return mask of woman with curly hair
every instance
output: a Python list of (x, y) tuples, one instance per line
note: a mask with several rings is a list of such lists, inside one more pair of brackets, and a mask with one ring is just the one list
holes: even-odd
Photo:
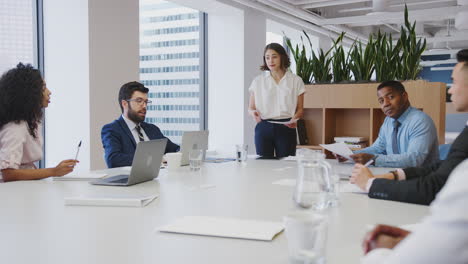
[(47, 88), (45, 83), (39, 71), (35, 69), (29, 64), (26, 65), (19, 63), (16, 68), (11, 69), (3, 74), (0, 80), (0, 177), (3, 181), (32, 180), (41, 179), (52, 176), (62, 176), (72, 171), (78, 160), (65, 160), (61, 162), (54, 168), (37, 169), (33, 162), (39, 161), (42, 157), (42, 146), (41, 123), (43, 113), (42, 108), (48, 107), (51, 93)]

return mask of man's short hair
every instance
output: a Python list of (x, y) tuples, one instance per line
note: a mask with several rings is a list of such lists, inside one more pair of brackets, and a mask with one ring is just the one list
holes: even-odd
[(377, 88), (377, 91), (385, 87), (389, 87), (393, 89), (392, 90), (400, 92), (402, 95), (405, 91), (406, 93), (405, 88), (402, 83), (398, 81), (393, 81), (394, 80), (390, 81), (385, 81), (380, 84)]
[(131, 99), (132, 96), (135, 91), (138, 91), (147, 94), (149, 91), (149, 89), (139, 82), (133, 81), (134, 82), (129, 82), (123, 85), (120, 89), (118, 99), (119, 104), (122, 112), (123, 112), (122, 100), (127, 100)]
[(464, 49), (460, 50), (457, 54), (457, 61), (460, 62), (464, 62), (464, 66), (468, 66), (468, 49)]

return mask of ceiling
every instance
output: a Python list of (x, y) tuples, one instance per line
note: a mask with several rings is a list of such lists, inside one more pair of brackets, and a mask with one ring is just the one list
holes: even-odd
[(404, 21), (404, 12), (405, 3), (408, 7), (410, 20), (417, 23), (416, 29), (418, 36), (425, 36), (428, 44), (425, 54), (454, 54), (461, 48), (468, 48), (468, 0), (344, 0), (231, 0), (293, 23), (308, 31), (314, 31), (334, 38), (343, 31), (347, 32), (347, 42), (351, 43), (356, 38), (365, 42), (369, 34), (380, 30), (392, 34), (397, 38), (401, 26)]

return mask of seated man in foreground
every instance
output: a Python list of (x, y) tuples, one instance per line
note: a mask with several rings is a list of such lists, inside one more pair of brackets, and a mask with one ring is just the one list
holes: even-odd
[[(137, 142), (163, 138), (166, 138), (157, 126), (144, 122), (146, 115), (147, 105), (152, 102), (148, 99), (148, 93), (149, 89), (145, 87), (140, 82), (130, 82), (125, 84), (120, 88), (118, 100), (122, 111), (122, 115), (111, 123), (106, 125), (102, 128), (101, 135), (103, 145), (105, 152), (105, 160), (109, 168), (127, 166), (131, 166), (136, 149)], [(165, 153), (179, 151), (180, 147), (168, 139), (165, 151)]]
[[(355, 164), (350, 181), (354, 183), (364, 190), (368, 192), (369, 197), (379, 199), (390, 200), (428, 205), (434, 200), (436, 195), (443, 187), (449, 175), (456, 166), (464, 160), (468, 158), (468, 127), (466, 127), (452, 144), (447, 158), (443, 161), (437, 162), (425, 167), (414, 167), (403, 169), (399, 169), (387, 174), (373, 176), (369, 169), (359, 164)], [(468, 111), (468, 49), (458, 51), (457, 57), (458, 63), (455, 67), (452, 74), (453, 84), (448, 92), (452, 95), (452, 101), (457, 111), (464, 112)]]
[[(431, 118), (423, 112), (411, 106), (403, 84), (397, 81), (387, 81), (380, 84), (377, 88), (377, 93), (378, 101), (383, 112), (387, 116), (381, 126), (377, 140), (369, 147), (355, 152), (351, 157), (355, 162), (365, 164), (370, 160), (374, 160), (374, 165), (380, 167), (393, 167), (404, 168), (414, 166), (424, 166), (439, 160), (438, 143), (436, 128)], [(344, 158), (340, 157), (339, 160), (344, 162)]]
[(445, 186), (430, 207), (430, 215), (424, 219), (422, 223), (418, 224), (412, 233), (406, 230), (397, 227), (382, 225), (378, 226), (368, 233), (363, 242), (365, 255), (361, 263), (366, 264), (412, 264), (416, 263), (433, 264), (447, 263), (454, 264), (468, 263), (468, 213), (466, 209), (468, 202), (468, 160), (466, 160), (456, 168)]

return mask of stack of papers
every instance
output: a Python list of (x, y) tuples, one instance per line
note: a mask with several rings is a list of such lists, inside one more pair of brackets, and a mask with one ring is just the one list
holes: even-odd
[(87, 181), (102, 178), (108, 174), (106, 174), (100, 173), (102, 174), (96, 173), (89, 173), (85, 174), (70, 174), (59, 177), (53, 177), (53, 181)]
[(164, 232), (196, 235), (246, 239), (254, 240), (271, 241), (279, 233), (284, 229), (282, 222), (257, 221), (255, 220), (244, 220), (232, 218), (227, 218), (203, 216), (186, 216), (175, 221), (175, 223), (159, 228), (159, 232)]
[(66, 197), (65, 200), (65, 205), (70, 205), (93, 206), (107, 206), (130, 207), (143, 207), (147, 205), (153, 201), (158, 195), (123, 195), (97, 195), (93, 196), (88, 196)]

